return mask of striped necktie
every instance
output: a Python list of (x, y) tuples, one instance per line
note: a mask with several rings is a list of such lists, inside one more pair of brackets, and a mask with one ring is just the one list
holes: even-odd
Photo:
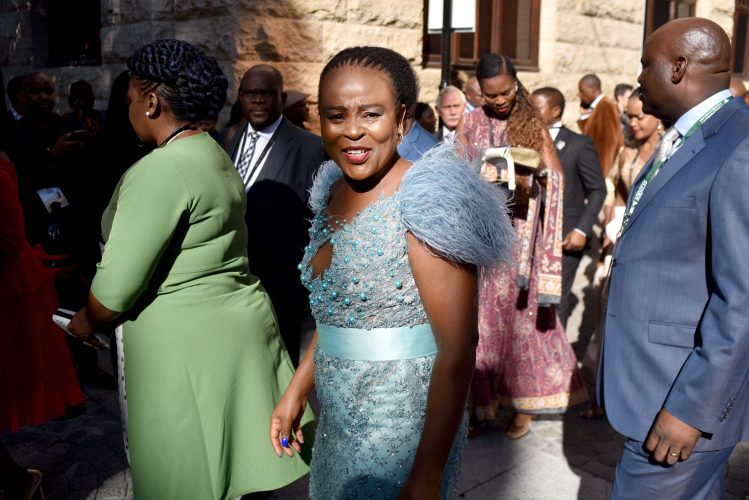
[(244, 151), (242, 155), (237, 163), (236, 167), (241, 178), (245, 183), (245, 177), (250, 167), (259, 135), (258, 133), (250, 131), (247, 135)]

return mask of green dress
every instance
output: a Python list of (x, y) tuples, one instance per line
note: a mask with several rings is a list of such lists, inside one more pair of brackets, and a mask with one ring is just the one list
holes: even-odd
[[(175, 141), (147, 155), (124, 174), (101, 221), (107, 246), (91, 288), (95, 297), (110, 310), (128, 312), (123, 329), (128, 435), (135, 500), (209, 499), (233, 499), (250, 492), (273, 490), (292, 482), (309, 470), (300, 456), (277, 458), (268, 437), (270, 415), (293, 375), (293, 368), (283, 345), (268, 295), (258, 280), (248, 272), (244, 187), (231, 161), (210, 136), (201, 134)], [(303, 423), (312, 423), (309, 408)]]

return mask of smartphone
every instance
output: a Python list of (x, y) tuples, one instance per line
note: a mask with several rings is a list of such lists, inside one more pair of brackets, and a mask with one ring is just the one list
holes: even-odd
[[(58, 308), (52, 316), (52, 321), (67, 333), (78, 340), (81, 340), (68, 330), (67, 327), (75, 314), (75, 312), (64, 308)], [(104, 349), (110, 349), (110, 337), (100, 332), (95, 332), (94, 335), (95, 339), (102, 345)], [(86, 344), (85, 340), (83, 344)], [(92, 347), (97, 347), (92, 345)]]
[(89, 134), (87, 130), (83, 129), (79, 129), (81, 130), (75, 130), (68, 133), (68, 140), (79, 140), (81, 141), (86, 140), (89, 138)]

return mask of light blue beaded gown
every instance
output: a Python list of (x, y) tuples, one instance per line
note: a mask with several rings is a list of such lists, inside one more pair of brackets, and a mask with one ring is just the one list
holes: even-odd
[[(394, 499), (408, 476), (423, 427), (430, 379), (436, 347), (408, 260), (406, 231), (428, 244), (431, 250), (456, 262), (491, 266), (506, 257), (513, 236), (502, 193), (480, 180), (474, 170), (460, 158), (451, 145), (437, 148), (412, 166), (402, 180), (399, 191), (370, 204), (351, 221), (335, 220), (326, 211), (330, 188), (343, 174), (332, 160), (321, 167), (312, 189), (310, 203), (314, 216), (310, 232), (311, 240), (300, 266), (302, 281), (309, 291), (310, 308), (318, 326), (318, 343), (314, 356), (316, 389), (321, 408), (311, 467), (310, 492), (311, 499)], [(458, 481), (467, 428), (464, 420), (455, 439), (444, 473), (440, 497), (451, 499)], [(316, 277), (310, 261), (328, 240), (333, 248), (332, 265)]]

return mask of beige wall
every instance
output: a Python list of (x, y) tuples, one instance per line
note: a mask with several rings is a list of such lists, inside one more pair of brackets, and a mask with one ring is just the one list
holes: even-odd
[[(421, 80), (422, 100), (433, 103), (440, 78), (439, 69), (421, 69), (423, 2), (404, 0), (383, 0), (376, 2), (365, 0), (102, 0), (102, 66), (49, 69), (63, 97), (72, 81), (81, 78), (93, 82), (97, 96), (108, 97), (110, 82), (124, 67), (124, 61), (136, 48), (157, 38), (176, 37), (195, 43), (217, 58), (230, 80), (230, 101), (234, 101), (239, 80), (246, 69), (260, 61), (275, 65), (284, 73), (287, 87), (310, 93), (315, 104), (318, 76), (325, 62), (340, 49), (359, 44), (383, 45), (399, 51), (413, 63)], [(644, 24), (645, 0), (541, 0), (539, 72), (521, 72), (520, 78), (529, 89), (550, 85), (560, 88), (569, 101), (564, 119), (571, 124), (578, 113), (577, 82), (584, 73), (595, 73), (602, 79), (605, 93), (612, 94), (616, 83), (626, 82), (634, 85), (638, 71)], [(29, 4), (21, 0), (0, 0), (0, 61), (5, 79), (34, 69)], [(697, 14), (715, 20), (731, 35), (734, 0), (697, 0)], [(67, 109), (65, 101), (60, 99), (60, 111)], [(106, 107), (106, 102), (101, 98), (96, 107)]]

